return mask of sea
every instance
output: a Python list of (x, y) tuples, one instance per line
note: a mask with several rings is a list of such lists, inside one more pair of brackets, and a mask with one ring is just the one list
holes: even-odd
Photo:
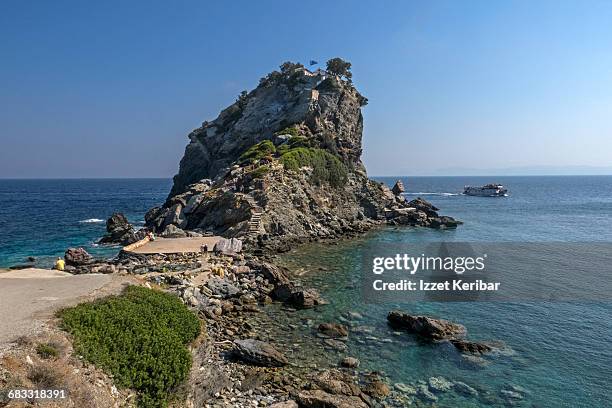
[[(346, 355), (357, 357), (363, 369), (378, 371), (393, 385), (399, 383), (413, 385), (435, 376), (467, 384), (479, 392), (476, 396), (449, 392), (438, 394), (437, 407), (612, 407), (610, 387), (612, 382), (612, 294), (605, 293), (594, 300), (578, 299), (573, 301), (421, 302), (383, 304), (364, 301), (361, 289), (363, 248), (372, 243), (393, 245), (443, 242), (506, 243), (612, 243), (612, 176), (498, 176), (493, 177), (408, 177), (376, 178), (390, 186), (399, 178), (404, 182), (407, 199), (422, 197), (439, 207), (441, 213), (461, 220), (465, 223), (455, 230), (438, 230), (398, 227), (381, 228), (356, 239), (323, 244), (311, 244), (279, 257), (278, 261), (290, 267), (295, 278), (307, 286), (315, 286), (330, 304), (314, 309), (293, 312), (279, 305), (268, 306), (265, 313), (253, 318), (270, 327), (265, 335), (287, 353), (298, 368), (333, 366)], [(145, 210), (164, 202), (171, 186), (170, 179), (98, 180), (0, 180), (0, 268), (25, 263), (28, 257), (36, 257), (35, 265), (48, 266), (70, 246), (82, 246), (98, 257), (113, 257), (120, 248), (96, 245), (96, 241), (104, 234), (104, 221), (115, 211), (123, 212), (136, 225), (142, 225)], [(465, 360), (444, 345), (427, 343), (409, 334), (397, 332), (386, 324), (386, 314), (396, 307), (411, 313), (426, 314), (464, 324), (471, 340), (503, 342), (505, 351), (482, 359)], [(318, 323), (329, 321), (344, 322), (352, 327), (345, 351), (330, 346), (315, 334)], [(463, 185), (481, 185), (491, 182), (501, 183), (509, 189), (509, 196), (496, 198), (463, 196)], [(602, 279), (610, 282), (609, 268), (602, 268)]]

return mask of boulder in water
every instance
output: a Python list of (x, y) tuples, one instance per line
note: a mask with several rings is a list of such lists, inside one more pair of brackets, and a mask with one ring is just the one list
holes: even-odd
[(411, 315), (400, 311), (393, 311), (388, 314), (387, 320), (392, 327), (405, 330), (414, 333), (431, 340), (455, 339), (464, 337), (467, 331), (465, 326), (442, 319), (436, 319), (426, 316)]
[(399, 195), (403, 193), (405, 190), (403, 183), (401, 180), (397, 180), (391, 190), (395, 195)]
[(334, 338), (343, 337), (347, 337), (349, 333), (347, 327), (341, 324), (335, 323), (323, 323), (318, 326), (318, 331), (322, 334), (328, 337)]
[(104, 244), (114, 244), (129, 245), (145, 237), (147, 231), (143, 230), (135, 231), (133, 226), (128, 221), (127, 217), (121, 213), (117, 212), (112, 214), (106, 223), (106, 228), (107, 234), (100, 239), (99, 243)]

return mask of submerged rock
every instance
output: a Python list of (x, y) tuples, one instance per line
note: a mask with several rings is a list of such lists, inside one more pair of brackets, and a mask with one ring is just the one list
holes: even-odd
[(493, 349), (492, 347), (484, 343), (465, 340), (463, 339), (453, 339), (449, 341), (460, 351), (464, 353), (479, 354), (484, 354), (492, 351)]
[(308, 391), (301, 391), (298, 395), (297, 399), (301, 406), (308, 408), (368, 408), (368, 405), (356, 396), (333, 395), (322, 390), (310, 390)]
[(388, 314), (387, 319), (390, 325), (397, 329), (403, 329), (409, 332), (417, 334), (428, 339), (434, 340), (455, 339), (465, 336), (467, 331), (465, 326), (442, 319), (436, 319), (426, 316), (411, 315), (400, 311), (393, 311)]
[(341, 324), (335, 323), (323, 323), (318, 326), (318, 331), (322, 334), (330, 338), (347, 337), (349, 333), (347, 327)]
[(287, 358), (270, 344), (265, 342), (252, 339), (246, 339), (242, 340), (234, 340), (235, 347), (232, 354), (238, 359), (251, 364), (270, 367), (280, 367), (288, 364)]
[(473, 397), (478, 395), (478, 391), (472, 387), (462, 382), (458, 381), (453, 383), (453, 389), (459, 394), (465, 395), (468, 396), (473, 396)]
[(351, 357), (346, 357), (342, 360), (341, 360), (340, 364), (342, 367), (351, 368), (355, 368), (359, 367), (360, 363), (360, 362), (357, 358)]
[(438, 393), (450, 391), (453, 387), (453, 383), (447, 380), (443, 377), (429, 377), (428, 382), (429, 389), (433, 392)]

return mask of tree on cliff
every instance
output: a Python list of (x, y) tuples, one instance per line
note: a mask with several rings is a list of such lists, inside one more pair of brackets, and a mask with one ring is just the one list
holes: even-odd
[(352, 78), (351, 67), (351, 63), (340, 58), (336, 57), (331, 59), (327, 61), (327, 71), (332, 74), (340, 76), (345, 78), (350, 82)]

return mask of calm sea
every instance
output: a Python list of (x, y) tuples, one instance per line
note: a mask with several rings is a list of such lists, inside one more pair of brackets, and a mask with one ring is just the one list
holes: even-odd
[[(467, 327), (471, 338), (478, 340), (502, 340), (512, 352), (487, 360), (486, 365), (466, 364), (446, 349), (422, 343), (408, 335), (396, 335), (386, 324), (386, 312), (395, 305), (363, 304), (360, 293), (361, 267), (359, 257), (364, 241), (417, 243), (446, 241), (469, 242), (612, 242), (612, 176), (554, 177), (427, 177), (403, 178), (408, 198), (421, 196), (441, 208), (441, 212), (463, 220), (465, 224), (456, 230), (446, 231), (398, 228), (376, 231), (362, 239), (337, 245), (315, 245), (301, 249), (283, 260), (293, 265), (304, 284), (317, 286), (330, 304), (322, 308), (289, 314), (276, 305), (267, 309), (276, 317), (268, 335), (299, 363), (310, 364), (314, 358), (319, 365), (334, 364), (346, 354), (358, 357), (365, 368), (383, 371), (392, 382), (410, 383), (439, 375), (455, 381), (462, 381), (479, 390), (479, 398), (467, 398), (450, 393), (439, 400), (437, 407), (478, 407), (507, 406), (510, 402), (499, 393), (512, 385), (527, 389), (526, 397), (516, 406), (533, 407), (611, 407), (609, 387), (612, 381), (612, 304), (607, 302), (426, 303), (399, 305), (410, 312), (430, 314), (462, 323)], [(69, 246), (81, 245), (99, 256), (113, 256), (118, 248), (99, 247), (94, 244), (104, 232), (104, 220), (114, 211), (123, 211), (135, 225), (142, 224), (145, 210), (165, 200), (171, 180), (0, 180), (0, 267), (20, 263), (28, 256), (35, 256), (40, 264), (46, 265)], [(313, 328), (319, 321), (340, 321), (349, 310), (364, 315), (357, 328), (349, 338), (349, 352), (336, 352), (324, 346)], [(498, 181), (509, 188), (510, 196), (502, 198), (467, 197), (460, 194), (465, 184), (479, 185)], [(396, 178), (380, 179), (392, 185)]]

